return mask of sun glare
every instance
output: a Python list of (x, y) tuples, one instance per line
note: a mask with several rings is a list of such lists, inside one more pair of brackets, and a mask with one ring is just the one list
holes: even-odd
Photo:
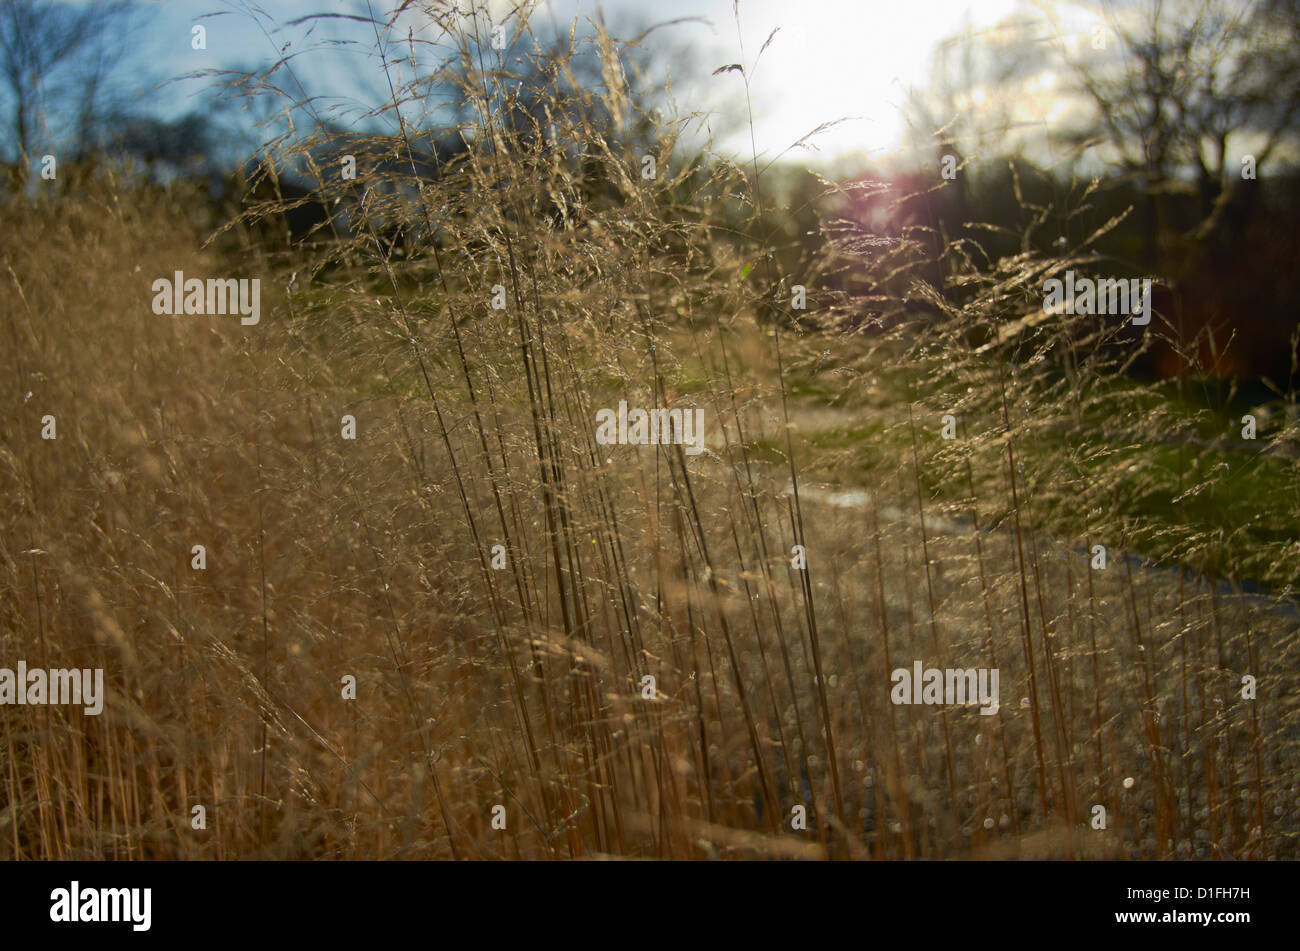
[[(751, 81), (755, 104), (755, 135), (759, 151), (773, 158), (822, 123), (842, 121), (814, 137), (809, 143), (824, 159), (853, 153), (884, 154), (899, 148), (904, 130), (902, 111), (910, 89), (927, 85), (935, 46), (945, 38), (969, 28), (977, 30), (990, 27), (1016, 9), (1015, 0), (988, 0), (972, 7), (957, 0), (916, 0), (883, 10), (877, 4), (851, 0), (830, 0), (800, 5), (800, 17), (790, 17), (790, 5), (780, 0), (760, 0), (740, 5), (746, 55), (751, 62), (773, 29), (781, 27), (760, 60)], [(728, 39), (719, 24), (720, 41)]]

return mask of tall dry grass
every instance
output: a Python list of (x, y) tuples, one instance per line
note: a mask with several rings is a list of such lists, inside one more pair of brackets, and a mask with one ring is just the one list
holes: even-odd
[[(674, 150), (687, 120), (654, 117), (622, 46), (601, 31), (521, 63), (490, 48), (485, 21), (433, 9), (446, 31), (437, 48), (377, 21), (375, 54), (391, 89), (392, 134), (368, 139), (353, 182), (319, 160), (332, 141), (325, 128), (268, 143), (267, 167), (313, 168), (325, 200), (348, 210), (305, 245), (268, 247), (249, 224), (284, 212), (271, 203), (222, 229), (203, 221), (192, 192), (106, 183), (78, 196), (10, 202), (3, 247), (8, 303), (0, 549), (0, 656), (6, 666), (104, 667), (110, 694), (102, 717), (60, 707), (1, 707), (0, 854), (8, 858), (585, 858), (1295, 857), (1297, 616), (1286, 587), (1272, 599), (1239, 595), (1221, 577), (1233, 540), (1197, 524), (1150, 523), (1120, 498), (1155, 484), (1161, 451), (1180, 446), (1179, 492), (1213, 494), (1232, 466), (1279, 466), (1293, 487), (1268, 503), (1293, 513), (1300, 505), (1292, 423), (1265, 431), (1258, 447), (1202, 469), (1194, 420), (1162, 408), (1163, 391), (1123, 372), (1142, 339), (1116, 321), (1034, 315), (1044, 275), (1079, 262), (1024, 253), (979, 267), (970, 246), (926, 231), (884, 241), (836, 217), (859, 186), (825, 184), (826, 249), (793, 267), (760, 223), (780, 199), (764, 192), (763, 167), (681, 158)], [(263, 321), (152, 315), (150, 281), (175, 272), (263, 278)], [(704, 408), (710, 451), (596, 444), (594, 412), (618, 404)], [(913, 664), (1000, 670), (1001, 710), (892, 705), (890, 671)], [(475, 123), (468, 150), (422, 181), (402, 173), (437, 127), (422, 107), (434, 79), (458, 83)], [(1160, 542), (1198, 573), (1143, 559)], [(1268, 556), (1284, 572), (1300, 549), (1283, 537)], [(584, 57), (601, 79), (587, 90), (573, 71)], [(809, 288), (808, 311), (790, 309), (795, 284)], [(1090, 568), (1092, 545), (1108, 545), (1108, 568)], [(57, 417), (58, 439), (39, 438), (44, 414)], [(194, 544), (207, 546), (207, 570), (189, 567)], [(1257, 700), (1241, 698), (1242, 675), (1258, 678)], [(957, 419), (958, 439), (940, 438), (942, 415)], [(356, 417), (356, 441), (340, 438), (343, 415)], [(808, 570), (792, 569), (793, 546), (806, 547)], [(656, 178), (640, 178), (645, 153), (656, 156)], [(191, 828), (193, 806), (206, 807), (207, 829)], [(792, 829), (793, 807), (806, 808), (807, 830)]]

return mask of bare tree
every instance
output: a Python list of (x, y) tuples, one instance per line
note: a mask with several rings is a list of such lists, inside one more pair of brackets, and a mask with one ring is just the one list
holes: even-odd
[(1117, 162), (1147, 195), (1144, 217), (1147, 264), (1153, 264), (1160, 221), (1158, 195), (1191, 178), (1201, 199), (1201, 221), (1192, 231), (1193, 253), (1184, 258), (1184, 271), (1197, 267), (1202, 255), (1235, 240), (1246, 227), (1258, 193), (1238, 163), (1247, 149), (1256, 170), (1272, 160), (1285, 142), (1296, 142), (1300, 121), (1300, 0), (1197, 0), (1193, 4), (1140, 0), (1106, 4), (1106, 19), (1119, 47), (1110, 54), (1074, 63), (1079, 88), (1095, 106), (1092, 123), (1076, 132), (1079, 139), (1104, 142)]
[[(81, 154), (88, 148), (108, 76), (125, 48), (121, 42), (132, 8), (129, 0), (107, 0), (99, 3), (73, 4), (42, 0), (0, 0), (0, 87), (7, 101), (0, 125), (16, 149), (16, 178), (20, 185), (38, 139), (50, 142), (62, 136)], [(54, 131), (61, 122), (66, 128)]]
[(942, 153), (990, 158), (1024, 153), (1034, 145), (1039, 123), (1016, 121), (1014, 107), (1025, 83), (1053, 65), (1047, 45), (1042, 40), (1047, 25), (1030, 13), (1018, 12), (1001, 21), (995, 28), (977, 32), (969, 28), (942, 41), (935, 47), (929, 86), (911, 91), (907, 106), (910, 142), (920, 153), (936, 148)]

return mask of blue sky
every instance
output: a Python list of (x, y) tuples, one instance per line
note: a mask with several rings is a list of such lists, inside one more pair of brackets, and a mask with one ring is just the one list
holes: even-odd
[[(879, 159), (897, 151), (904, 138), (904, 107), (910, 89), (928, 84), (935, 45), (956, 33), (987, 30), (1018, 9), (1026, 8), (1029, 0), (741, 0), (740, 18), (746, 58), (751, 64), (773, 30), (777, 31), (750, 80), (758, 151), (772, 159), (821, 123), (839, 123), (811, 140), (817, 150), (799, 149), (793, 154), (815, 164), (861, 155)], [(304, 28), (265, 35), (248, 9), (265, 11), (264, 23), (285, 23), (311, 13), (364, 11), (363, 0), (147, 0), (137, 21), (138, 37), (128, 72), (136, 105), (150, 103), (157, 114), (171, 116), (207, 107), (210, 80), (189, 80), (155, 88), (155, 82), (205, 69), (257, 65), (273, 61), (285, 39), (302, 44)], [(626, 33), (632, 25), (698, 16), (710, 22), (679, 25), (656, 35), (693, 51), (691, 64), (673, 56), (664, 63), (680, 81), (700, 76), (702, 80), (677, 86), (681, 110), (724, 110), (732, 121), (741, 120), (743, 82), (733, 73), (711, 78), (711, 69), (741, 59), (732, 0), (544, 0), (539, 13), (562, 24), (602, 13), (615, 33)], [(343, 100), (365, 98), (346, 63), (373, 48), (373, 40), (360, 25), (336, 21), (318, 24), (310, 43), (331, 35), (361, 40), (351, 53), (341, 48), (307, 54), (295, 66), (309, 88)], [(713, 141), (719, 151), (747, 155), (750, 145), (747, 131)], [(191, 28), (198, 22), (207, 29), (207, 51), (191, 49)], [(374, 3), (377, 11), (392, 9), (392, 0)], [(372, 66), (365, 71), (373, 82), (380, 78)]]

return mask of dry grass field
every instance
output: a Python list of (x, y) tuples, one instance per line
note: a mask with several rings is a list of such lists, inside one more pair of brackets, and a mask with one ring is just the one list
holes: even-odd
[[(466, 151), (419, 185), (399, 174), (416, 132), (375, 138), (352, 181), (318, 167), (320, 191), (353, 211), (303, 242), (285, 243), (277, 209), (257, 206), (263, 222), (212, 217), (198, 192), (104, 176), (72, 189), (13, 198), (3, 207), (0, 487), (0, 665), (104, 669), (108, 697), (99, 717), (72, 706), (0, 706), (0, 858), (571, 859), (1296, 858), (1300, 825), (1300, 616), (1296, 607), (1300, 426), (1282, 405), (1252, 443), (1239, 439), (1241, 424), (1188, 399), (1198, 377), (1144, 384), (1124, 371), (1145, 336), (1117, 319), (1032, 315), (1042, 276), (1072, 263), (1023, 253), (981, 269), (929, 236), (876, 246), (835, 227), (821, 257), (790, 273), (759, 223), (774, 201), (757, 169), (673, 159), (675, 127), (644, 114), (612, 39), (595, 46), (602, 82), (586, 99), (564, 80), (569, 50), (539, 70), (551, 80), (528, 102), (465, 34), (460, 74), (479, 126)], [(261, 318), (154, 314), (152, 282), (175, 274), (261, 280)], [(705, 450), (597, 443), (596, 413), (627, 405), (703, 410)], [(891, 703), (891, 670), (923, 666), (999, 670), (999, 709)], [(328, 142), (320, 134), (274, 147), (308, 165)], [(389, 107), (411, 109), (420, 81), (407, 79)], [(641, 177), (644, 150), (655, 149), (656, 177)]]

